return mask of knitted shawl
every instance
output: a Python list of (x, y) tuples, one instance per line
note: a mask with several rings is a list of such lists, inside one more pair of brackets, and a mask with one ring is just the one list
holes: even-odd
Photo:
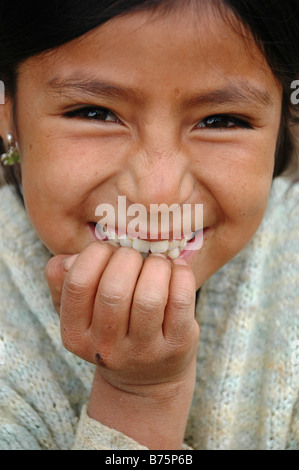
[[(274, 181), (266, 214), (259, 229), (249, 244), (232, 260), (209, 279), (201, 289), (195, 310), (200, 327), (200, 340), (198, 349), (196, 385), (184, 442), (194, 449), (202, 450), (231, 449), (299, 449), (299, 184), (291, 184), (288, 179), (280, 177)], [(51, 255), (43, 245), (32, 227), (24, 209), (9, 187), (5, 186), (0, 191), (0, 415), (0, 449), (146, 449), (136, 441), (88, 417), (87, 404), (95, 367), (66, 351), (61, 342), (58, 316), (52, 304), (44, 273), (45, 266)]]

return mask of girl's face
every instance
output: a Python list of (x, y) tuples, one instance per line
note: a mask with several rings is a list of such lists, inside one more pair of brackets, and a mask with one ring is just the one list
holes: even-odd
[(208, 14), (195, 16), (185, 8), (180, 12), (153, 17), (148, 11), (116, 18), (81, 38), (59, 48), (47, 55), (33, 57), (22, 64), (19, 71), (17, 102), (17, 139), (20, 150), (23, 188), (26, 207), (33, 225), (46, 246), (55, 254), (77, 254), (95, 239), (92, 226), (100, 219), (95, 214), (96, 207), (103, 203), (113, 205), (117, 216), (117, 196), (126, 196), (127, 206), (137, 203), (149, 209), (151, 204), (203, 204), (205, 237), (202, 249), (192, 252), (188, 259), (196, 276), (197, 287), (239, 252), (250, 240), (259, 226), (265, 212), (273, 175), (275, 150), (280, 124), (282, 92), (263, 56), (252, 41), (249, 48), (238, 33), (233, 31), (220, 19)]

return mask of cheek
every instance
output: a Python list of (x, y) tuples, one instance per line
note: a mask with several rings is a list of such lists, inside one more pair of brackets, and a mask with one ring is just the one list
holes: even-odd
[(259, 138), (253, 143), (238, 147), (235, 152), (233, 148), (228, 155), (223, 153), (222, 158), (223, 164), (220, 172), (215, 172), (214, 186), (219, 193), (215, 196), (226, 217), (230, 220), (242, 224), (246, 221), (250, 225), (252, 220), (252, 224), (259, 223), (266, 209), (273, 178), (274, 165), (275, 145), (273, 145), (273, 139), (264, 139)]
[(90, 242), (87, 227), (88, 222), (94, 220), (95, 210), (99, 202), (109, 196), (111, 189), (110, 181), (115, 171), (116, 166), (108, 165), (103, 157), (103, 151), (99, 152), (99, 146), (97, 142), (87, 145), (78, 139), (65, 139), (57, 135), (51, 139), (46, 138), (22, 148), (22, 177), (24, 197), (27, 212), (32, 224), (42, 241), (54, 254), (79, 252)]
[[(24, 193), (26, 198), (31, 201), (37, 198), (42, 207), (46, 206), (57, 214), (65, 209), (67, 211), (70, 206), (75, 205), (80, 197), (84, 197), (85, 193), (97, 177), (98, 173), (93, 161), (93, 152), (88, 148), (83, 148), (83, 143), (71, 142), (67, 139), (60, 137), (58, 132), (50, 136), (43, 132), (43, 127), (36, 133), (44, 137), (37, 140), (32, 144), (23, 150), (22, 175)], [(87, 156), (91, 156), (88, 161)]]
[(200, 174), (208, 195), (213, 196), (207, 199), (207, 203), (204, 207), (204, 217), (206, 217), (207, 223), (211, 223), (212, 227), (202, 248), (193, 262), (194, 272), (199, 286), (224, 265), (238, 254), (250, 241), (258, 229), (263, 219), (267, 206), (272, 183), (275, 147), (269, 143), (269, 147), (260, 141), (250, 146), (239, 146), (226, 151), (219, 152), (213, 154), (213, 164), (205, 174)]
[[(201, 250), (197, 254), (192, 263), (192, 266), (196, 280), (197, 289), (203, 285), (210, 277), (231, 260), (249, 243), (257, 231), (264, 217), (271, 189), (272, 175), (272, 171), (258, 175), (254, 173), (249, 174), (240, 171), (225, 179), (227, 184), (223, 184), (223, 179), (220, 179), (218, 188), (216, 180), (213, 194), (215, 203), (211, 206), (207, 208), (207, 219), (211, 218), (215, 223), (209, 232)], [(209, 211), (210, 207), (212, 208), (211, 214), (217, 214), (217, 217), (210, 216)]]
[(71, 245), (74, 230), (76, 226), (76, 219), (79, 220), (82, 215), (82, 209), (79, 195), (83, 193), (81, 185), (84, 178), (78, 178), (82, 171), (74, 165), (72, 166), (70, 161), (63, 160), (64, 152), (54, 154), (52, 147), (40, 146), (41, 152), (35, 152), (33, 147), (30, 152), (23, 152), (22, 175), (22, 181), (25, 204), (27, 212), (32, 224), (39, 236), (47, 247), (55, 254), (62, 251), (67, 253), (66, 248)]

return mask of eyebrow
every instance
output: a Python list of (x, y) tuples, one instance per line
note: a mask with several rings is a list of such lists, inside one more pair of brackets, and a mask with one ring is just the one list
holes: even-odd
[(47, 87), (49, 91), (60, 96), (63, 96), (67, 98), (78, 97), (87, 97), (98, 98), (100, 97), (116, 99), (128, 100), (141, 103), (145, 102), (145, 98), (142, 93), (132, 88), (124, 87), (112, 82), (97, 80), (98, 79), (81, 78), (77, 76), (66, 79), (54, 78), (47, 82)]
[[(53, 78), (47, 82), (47, 90), (51, 93), (68, 98), (82, 98), (86, 97), (97, 98), (110, 98), (114, 100), (122, 100), (131, 101), (137, 103), (145, 104), (146, 98), (142, 92), (133, 88), (125, 87), (113, 82), (99, 80), (81, 77), (77, 75), (69, 78)], [(273, 104), (271, 97), (268, 91), (257, 87), (247, 82), (239, 81), (236, 83), (231, 83), (223, 88), (199, 93), (185, 99), (182, 106), (196, 106), (214, 104), (220, 105), (237, 104), (255, 105), (261, 107), (268, 106)]]
[(271, 97), (268, 91), (257, 88), (257, 87), (247, 83), (243, 83), (239, 85), (235, 85), (231, 84), (226, 87), (225, 88), (202, 93), (190, 98), (185, 103), (190, 106), (212, 104), (224, 105), (229, 104), (240, 104), (255, 105), (261, 107), (269, 106), (273, 104)]

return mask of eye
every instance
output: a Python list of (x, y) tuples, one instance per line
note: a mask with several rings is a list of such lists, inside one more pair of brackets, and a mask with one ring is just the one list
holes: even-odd
[(233, 116), (222, 114), (224, 115), (218, 115), (210, 116), (206, 118), (196, 125), (196, 128), (199, 129), (205, 128), (206, 129), (230, 129), (239, 128), (248, 129), (252, 129), (252, 126), (246, 121), (242, 119)]
[(122, 123), (113, 112), (106, 108), (98, 107), (84, 107), (65, 113), (65, 117), (70, 118), (74, 118), (79, 117), (88, 120), (94, 120), (107, 122), (118, 123)]

